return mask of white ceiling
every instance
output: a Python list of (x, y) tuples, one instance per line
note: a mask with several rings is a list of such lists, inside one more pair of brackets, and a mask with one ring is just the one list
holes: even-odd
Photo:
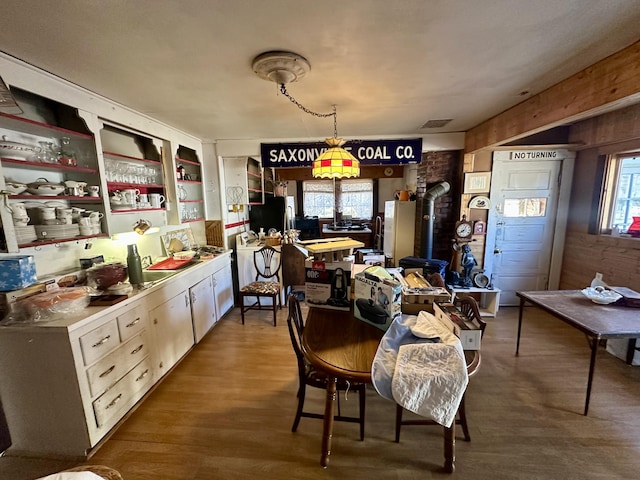
[[(258, 78), (251, 69), (252, 58), (267, 50), (291, 50), (309, 59), (312, 71), (301, 81), (287, 85), (290, 93), (311, 110), (330, 113), (332, 104), (338, 105), (338, 134), (344, 138), (424, 135), (431, 133), (464, 131), (640, 39), (640, 0), (139, 0), (4, 0), (0, 9), (0, 50), (205, 140), (308, 138), (320, 139), (333, 134), (333, 121), (305, 114), (277, 92), (277, 85)], [(442, 129), (420, 129), (429, 119), (454, 119)]]

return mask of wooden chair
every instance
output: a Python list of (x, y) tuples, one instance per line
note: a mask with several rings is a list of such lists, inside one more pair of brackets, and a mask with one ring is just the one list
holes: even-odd
[[(281, 259), (279, 254), (272, 246), (265, 246), (254, 252), (254, 265), (257, 273), (255, 281), (241, 288), (239, 292), (240, 300), (242, 325), (245, 321), (245, 312), (252, 310), (273, 310), (273, 325), (276, 326), (277, 307), (282, 308), (281, 293), (281, 288), (279, 274)], [(272, 305), (262, 305), (259, 300), (264, 297), (272, 298)], [(256, 297), (256, 302), (249, 305), (245, 305), (245, 297)], [(274, 258), (277, 262), (274, 269), (272, 265)]]
[[(297, 360), (299, 380), (299, 386), (297, 394), (298, 404), (291, 432), (296, 432), (301, 418), (303, 417), (321, 419), (325, 418), (323, 414), (304, 411), (304, 403), (307, 386), (318, 388), (326, 391), (328, 381), (327, 376), (313, 369), (305, 359), (301, 347), (301, 343), (304, 327), (304, 323), (299, 302), (297, 295), (293, 294), (288, 297), (289, 311), (287, 321), (292, 344)], [(364, 439), (366, 384), (354, 384), (338, 379), (337, 388), (338, 413), (333, 420), (360, 424), (360, 440)], [(340, 391), (351, 391), (358, 392), (359, 398), (359, 417), (342, 416), (340, 406)]]
[[(458, 414), (453, 426), (449, 428), (444, 427), (445, 470), (453, 473), (454, 465), (455, 425), (460, 425), (463, 431), (465, 441), (471, 440), (468, 428), (466, 415), (465, 400), (466, 392), (464, 393), (458, 409)], [(455, 300), (454, 303), (467, 318), (480, 326), (481, 334), (481, 338), (485, 334), (486, 322), (481, 317), (476, 300), (472, 296), (458, 295)], [(440, 425), (433, 420), (421, 419), (402, 420), (404, 408), (397, 404), (396, 409), (395, 438), (396, 443), (400, 441), (400, 431), (402, 425)], [(467, 370), (469, 379), (478, 372), (481, 364), (481, 350), (465, 351), (465, 355), (467, 362)]]

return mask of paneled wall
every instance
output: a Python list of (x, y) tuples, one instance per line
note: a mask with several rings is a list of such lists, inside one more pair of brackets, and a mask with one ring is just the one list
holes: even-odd
[(592, 200), (594, 189), (599, 188), (595, 181), (597, 156), (625, 151), (640, 150), (640, 106), (629, 107), (581, 122), (571, 127), (570, 142), (588, 147), (577, 152), (573, 185), (570, 204), (569, 218), (560, 284), (561, 289), (580, 289), (588, 286), (596, 271), (603, 273), (605, 282), (611, 285), (626, 286), (640, 292), (640, 239), (620, 238), (603, 235), (588, 234), (589, 219), (593, 209)]

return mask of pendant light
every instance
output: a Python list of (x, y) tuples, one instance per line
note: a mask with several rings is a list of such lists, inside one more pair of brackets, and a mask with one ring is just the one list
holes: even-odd
[(324, 139), (329, 148), (313, 161), (312, 175), (316, 178), (336, 179), (358, 177), (360, 173), (359, 160), (341, 146), (346, 142), (337, 136), (337, 112), (335, 104), (331, 113), (317, 113), (306, 108), (290, 95), (286, 88), (286, 84), (301, 79), (310, 69), (310, 64), (305, 58), (292, 52), (274, 51), (262, 53), (255, 58), (252, 65), (255, 73), (263, 79), (276, 82), (279, 86), (280, 92), (305, 113), (321, 118), (333, 116), (334, 122), (334, 137)]

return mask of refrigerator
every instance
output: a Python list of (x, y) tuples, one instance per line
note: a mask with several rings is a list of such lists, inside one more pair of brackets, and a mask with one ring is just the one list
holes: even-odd
[(294, 216), (294, 210), (292, 207), (293, 197), (267, 197), (264, 204), (250, 206), (249, 214), (250, 230), (258, 233), (262, 227), (266, 235), (272, 227), (282, 233), (291, 228), (290, 224)]
[(401, 258), (409, 256), (414, 256), (415, 226), (415, 216), (416, 202), (408, 201), (385, 201), (384, 218), (383, 250), (386, 257), (391, 257), (394, 266), (398, 266)]

